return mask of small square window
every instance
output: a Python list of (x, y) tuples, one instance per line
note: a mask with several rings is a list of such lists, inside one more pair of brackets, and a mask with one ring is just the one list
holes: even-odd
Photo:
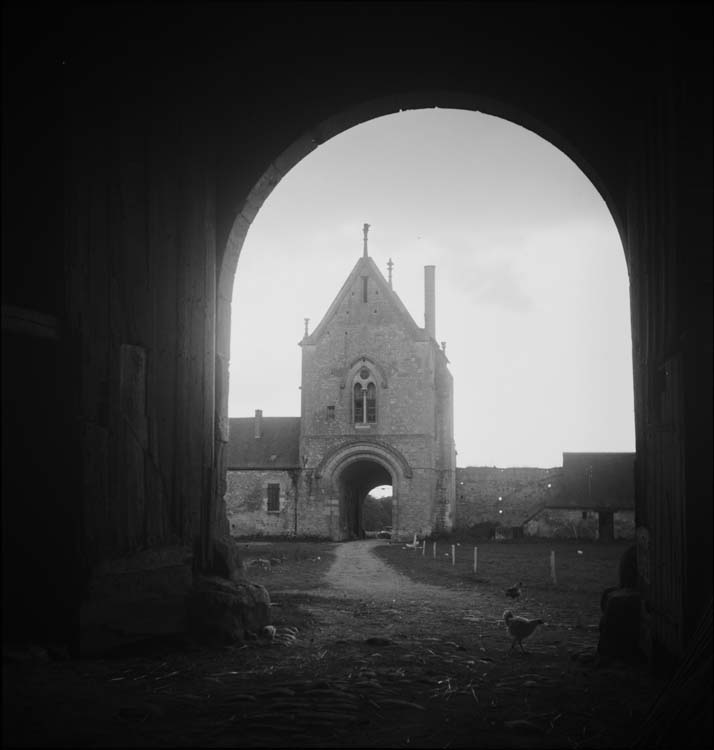
[(277, 513), (280, 509), (280, 484), (267, 484), (267, 511)]
[(335, 406), (333, 405), (329, 405), (331, 406), (327, 406), (327, 408), (326, 417), (328, 421), (334, 421), (335, 419)]
[(586, 511), (582, 511), (582, 519), (584, 519), (584, 520), (588, 518), (588, 512)]

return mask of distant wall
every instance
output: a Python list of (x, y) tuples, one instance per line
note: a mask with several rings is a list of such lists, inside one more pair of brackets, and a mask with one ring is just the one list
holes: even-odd
[(489, 525), (498, 529), (498, 536), (509, 536), (523, 527), (522, 534), (543, 536), (597, 538), (599, 511), (614, 512), (614, 538), (633, 538), (634, 531), (634, 453), (563, 453), (563, 467), (542, 468), (524, 467), (509, 468), (487, 467), (456, 468), (456, 528), (464, 530), (477, 526)]
[[(599, 515), (597, 511), (545, 508), (523, 526), (525, 536), (596, 540), (599, 536), (598, 526), (599, 520)], [(614, 539), (635, 539), (634, 511), (629, 511), (614, 512)]]
[(547, 469), (526, 467), (510, 468), (484, 467), (456, 468), (456, 529), (467, 529), (478, 524), (491, 523), (506, 527), (520, 526), (531, 516), (536, 513), (559, 492), (561, 472), (559, 467)]

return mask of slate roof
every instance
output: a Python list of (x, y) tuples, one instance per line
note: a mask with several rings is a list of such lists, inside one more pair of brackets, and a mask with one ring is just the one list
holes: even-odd
[(229, 438), (227, 462), (227, 470), (250, 469), (288, 469), (299, 468), (300, 417), (261, 417), (261, 438), (255, 438), (255, 417), (229, 419)]
[(622, 510), (634, 508), (634, 472), (635, 452), (563, 452), (563, 474), (564, 496), (567, 505), (575, 507)]

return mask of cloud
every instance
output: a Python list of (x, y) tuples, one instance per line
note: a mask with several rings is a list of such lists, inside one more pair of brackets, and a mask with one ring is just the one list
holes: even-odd
[(534, 300), (528, 291), (527, 280), (514, 263), (504, 258), (481, 261), (473, 258), (465, 267), (459, 266), (449, 269), (442, 283), (450, 289), (449, 293), (459, 292), (467, 298), (470, 305), (486, 305), (500, 309), (521, 313), (528, 313), (534, 309)]

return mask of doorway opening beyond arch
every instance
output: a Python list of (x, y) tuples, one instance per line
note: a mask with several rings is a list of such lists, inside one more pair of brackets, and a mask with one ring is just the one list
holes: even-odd
[(340, 528), (343, 538), (348, 540), (365, 538), (365, 501), (369, 493), (377, 487), (385, 485), (393, 485), (391, 474), (380, 464), (370, 459), (360, 459), (351, 463), (341, 471), (338, 480), (340, 503)]

